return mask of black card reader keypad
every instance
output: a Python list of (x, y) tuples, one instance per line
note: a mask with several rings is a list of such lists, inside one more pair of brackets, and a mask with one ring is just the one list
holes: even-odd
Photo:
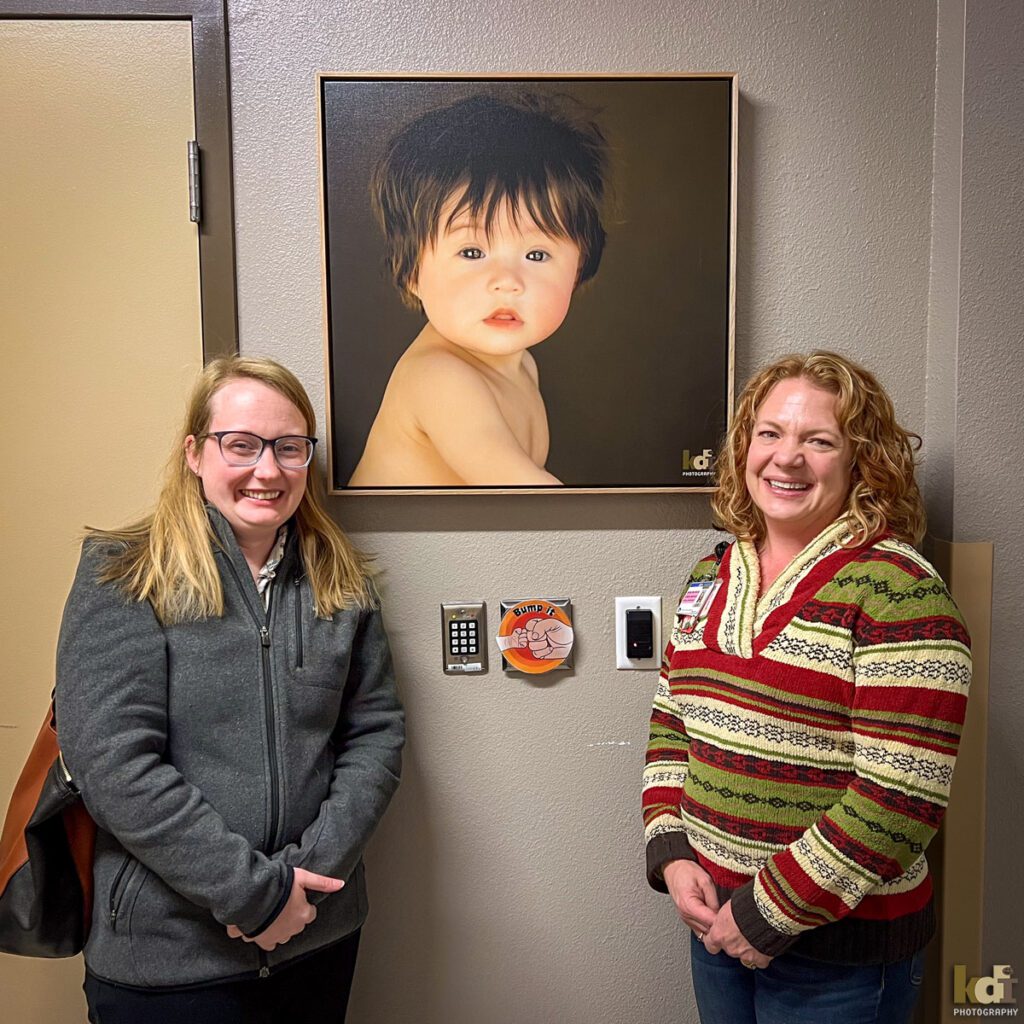
[(452, 654), (477, 655), (480, 650), (480, 638), (478, 630), (478, 621), (469, 619), (452, 621), (448, 622), (449, 648)]

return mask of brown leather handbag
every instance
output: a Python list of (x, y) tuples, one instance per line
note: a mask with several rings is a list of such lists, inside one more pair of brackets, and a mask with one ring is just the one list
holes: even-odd
[(53, 701), (13, 792), (0, 837), (0, 952), (39, 957), (68, 957), (83, 949), (90, 925), (93, 890), (92, 868), (96, 827), (85, 808), (62, 759), (57, 742), (55, 710)]

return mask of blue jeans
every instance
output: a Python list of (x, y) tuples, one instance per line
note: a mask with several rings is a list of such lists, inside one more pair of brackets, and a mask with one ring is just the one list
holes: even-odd
[(693, 935), (691, 943), (691, 970), (701, 1024), (881, 1024), (907, 1024), (919, 993), (924, 967), (924, 951), (895, 964), (858, 966), (832, 964), (789, 953), (774, 959), (766, 969), (751, 970), (724, 952), (712, 956)]

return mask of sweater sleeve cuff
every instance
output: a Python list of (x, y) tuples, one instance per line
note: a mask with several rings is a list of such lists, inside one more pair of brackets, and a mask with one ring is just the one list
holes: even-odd
[(243, 933), (245, 937), (250, 939), (254, 938), (270, 927), (283, 910), (290, 896), (294, 880), (294, 870), (293, 866), (287, 866), (282, 894), (270, 915), (256, 928), (252, 932)]
[(682, 859), (696, 861), (697, 857), (690, 845), (686, 833), (680, 831), (663, 833), (652, 838), (646, 845), (646, 867), (647, 879), (652, 888), (663, 893), (668, 892), (662, 873), (663, 867), (671, 861)]
[(734, 919), (738, 928), (750, 945), (763, 954), (770, 957), (776, 957), (787, 951), (798, 939), (800, 935), (788, 935), (777, 930), (768, 923), (759, 911), (754, 896), (754, 888), (755, 880), (751, 880), (732, 893), (730, 900)]

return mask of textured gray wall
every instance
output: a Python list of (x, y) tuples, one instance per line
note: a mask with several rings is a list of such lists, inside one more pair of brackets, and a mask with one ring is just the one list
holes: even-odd
[[(936, 137), (936, 1), (819, 3), (806, 0), (683, 2), (406, 3), (229, 0), (242, 349), (276, 356), (295, 368), (323, 409), (323, 347), (315, 75), (316, 71), (536, 71), (629, 72), (736, 70), (741, 88), (736, 380), (785, 350), (829, 346), (853, 355), (882, 374), (907, 425), (924, 433), (940, 521), (951, 523), (952, 460), (981, 449), (971, 470), (986, 486), (955, 508), (991, 538), (1019, 483), (987, 465), (987, 386), (1015, 337), (992, 297), (1008, 284), (980, 264), (960, 310), (978, 341), (959, 352), (959, 378), (982, 374), (955, 406), (960, 430), (949, 430), (958, 310), (946, 300), (959, 250), (946, 234), (958, 222), (959, 156), (947, 156), (957, 137), (957, 48), (946, 43), (949, 76), (938, 84), (940, 123)], [(406, 779), (368, 857), (373, 908), (353, 1000), (353, 1024), (389, 1021), (422, 1024), (695, 1021), (683, 932), (666, 900), (648, 892), (643, 879), (637, 793), (653, 674), (615, 672), (612, 613), (616, 594), (661, 593), (668, 610), (689, 565), (710, 543), (706, 497), (560, 496), (335, 499), (337, 517), (384, 565), (388, 617), (411, 723)], [(478, 679), (447, 678), (439, 671), (438, 604), (443, 599), (486, 599), (493, 633), (498, 599), (530, 593), (574, 598), (580, 642), (575, 672), (534, 683), (503, 677), (497, 667)], [(977, 207), (963, 241), (991, 259), (982, 233), (995, 221), (1009, 247), (1001, 202), (984, 191), (987, 168), (1008, 176), (1012, 164), (984, 154), (986, 124), (1004, 131), (1006, 110), (995, 84), (983, 86), (971, 145)], [(1005, 748), (1021, 724), (1021, 707), (1005, 694)], [(1008, 879), (1009, 854), (993, 854), (993, 875)], [(1014, 900), (1003, 901), (1001, 926), (1008, 937)], [(1004, 391), (1003, 435), (1016, 423)], [(983, 27), (999, 36), (996, 14)], [(963, 3), (948, 7), (963, 23)], [(932, 220), (943, 239), (932, 247)]]
[(1024, 661), (1024, 537), (1019, 524), (1024, 500), (1024, 434), (1021, 401), (1024, 368), (1024, 181), (1024, 10), (1018, 0), (989, 0), (966, 5), (962, 212), (954, 519), (957, 539), (995, 541), (995, 569), (989, 714), (988, 828), (985, 871), (986, 893), (983, 964), (1015, 962), (1018, 978), (1024, 968), (1020, 824), (1024, 815), (1024, 689), (1021, 685), (1021, 666)]

